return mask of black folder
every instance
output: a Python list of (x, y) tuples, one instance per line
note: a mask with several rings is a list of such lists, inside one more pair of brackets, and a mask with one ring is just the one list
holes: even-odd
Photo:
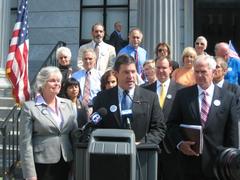
[(192, 125), (184, 124), (180, 124), (180, 127), (183, 134), (184, 140), (188, 141), (192, 141), (196, 143), (193, 145), (192, 146), (192, 150), (193, 150), (198, 154), (202, 154), (203, 146), (203, 141), (202, 126), (198, 125)]

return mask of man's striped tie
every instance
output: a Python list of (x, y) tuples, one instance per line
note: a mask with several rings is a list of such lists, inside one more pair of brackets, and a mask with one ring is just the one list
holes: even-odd
[(203, 94), (202, 102), (201, 107), (201, 115), (200, 113), (201, 117), (201, 124), (204, 126), (207, 120), (209, 109), (210, 106), (209, 105), (207, 101), (207, 94), (208, 96), (207, 92), (204, 91), (202, 94)]
[(83, 99), (82, 103), (87, 106), (88, 106), (89, 101), (90, 97), (90, 72), (86, 72), (85, 82), (83, 94)]

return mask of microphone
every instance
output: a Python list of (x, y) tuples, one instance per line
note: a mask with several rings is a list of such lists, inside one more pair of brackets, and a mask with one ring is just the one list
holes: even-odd
[(133, 118), (132, 109), (128, 109), (126, 110), (122, 110), (121, 113), (122, 119), (125, 119), (126, 121), (127, 130), (128, 129), (132, 130), (130, 129), (132, 129), (131, 124), (131, 119)]
[(79, 141), (80, 142), (84, 142), (84, 143), (89, 141), (89, 138), (92, 131), (92, 127), (93, 127), (99, 123), (103, 118), (103, 117), (107, 115), (107, 109), (102, 107), (103, 108), (100, 108), (89, 117), (89, 121), (81, 128), (77, 128), (77, 129), (73, 131), (72, 136), (74, 139)]
[(88, 128), (92, 126), (94, 126), (98, 124), (102, 119), (103, 117), (107, 115), (107, 109), (103, 107), (100, 108), (89, 117), (89, 122), (88, 122), (82, 127), (82, 131), (84, 131)]

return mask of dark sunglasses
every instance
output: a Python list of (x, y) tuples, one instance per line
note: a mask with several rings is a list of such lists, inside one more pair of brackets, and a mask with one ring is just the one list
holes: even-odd
[(158, 52), (167, 52), (167, 50), (165, 49), (158, 49)]

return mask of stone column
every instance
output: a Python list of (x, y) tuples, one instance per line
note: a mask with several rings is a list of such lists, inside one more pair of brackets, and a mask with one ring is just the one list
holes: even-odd
[(0, 38), (0, 68), (4, 68), (5, 67), (5, 63), (7, 58), (9, 42), (9, 35), (11, 31), (10, 28), (10, 0), (1, 0), (0, 3)]
[[(184, 5), (186, 0), (139, 0), (138, 9), (138, 25), (143, 32), (144, 37), (143, 42), (144, 48), (147, 49), (150, 58), (155, 58), (155, 53), (154, 53), (156, 45), (160, 42), (165, 42), (169, 44), (171, 48), (171, 58), (176, 61), (181, 61), (181, 55), (183, 47), (188, 40), (184, 38), (185, 32), (184, 25), (187, 25), (183, 22), (185, 17), (184, 15)], [(192, 36), (191, 32), (189, 35)], [(190, 19), (191, 22), (191, 16)]]
[(5, 65), (7, 58), (9, 43), (10, 26), (10, 0), (0, 0), (0, 42), (0, 96), (5, 96), (6, 98), (6, 92), (8, 92), (8, 96), (10, 91), (11, 86), (10, 82), (6, 79), (5, 74)]

